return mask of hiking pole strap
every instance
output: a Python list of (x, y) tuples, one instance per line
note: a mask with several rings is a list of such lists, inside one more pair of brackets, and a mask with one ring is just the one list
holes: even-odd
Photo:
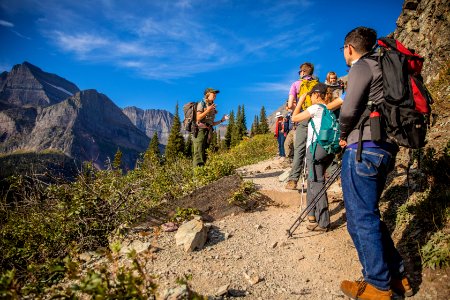
[(358, 125), (359, 132), (358, 147), (357, 146), (356, 160), (359, 162), (363, 161), (362, 160), (362, 156), (361, 158), (362, 152), (362, 148), (363, 140), (362, 142), (364, 126), (365, 122), (369, 119), (369, 115), (365, 115), (361, 120)]

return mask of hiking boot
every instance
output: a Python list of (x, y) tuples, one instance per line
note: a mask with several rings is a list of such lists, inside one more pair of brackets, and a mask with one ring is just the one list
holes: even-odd
[(410, 285), (409, 281), (406, 276), (401, 279), (394, 279), (394, 277), (391, 281), (391, 288), (396, 294), (403, 295), (407, 297), (409, 297), (413, 295), (413, 290), (411, 286)]
[(291, 180), (289, 180), (286, 185), (285, 188), (286, 189), (295, 190), (297, 187), (297, 181)]
[(327, 227), (323, 228), (325, 227), (320, 227), (318, 223), (316, 222), (309, 222), (306, 227), (308, 230), (313, 231), (325, 232), (329, 230), (328, 229)]
[(344, 280), (341, 284), (340, 288), (344, 294), (352, 299), (369, 300), (391, 300), (393, 295), (391, 290), (386, 291), (380, 290), (376, 288), (370, 284), (364, 281), (350, 281)]

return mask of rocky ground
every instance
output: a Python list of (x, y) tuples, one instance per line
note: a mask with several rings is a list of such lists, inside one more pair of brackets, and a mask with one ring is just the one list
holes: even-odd
[[(206, 245), (201, 251), (185, 252), (181, 246), (176, 246), (175, 233), (152, 229), (151, 225), (142, 224), (136, 231), (134, 237), (130, 235), (127, 242), (142, 240), (145, 249), (150, 244), (152, 254), (146, 265), (146, 272), (156, 275), (160, 291), (165, 291), (176, 286), (176, 279), (189, 276), (189, 286), (197, 293), (208, 296), (212, 299), (227, 299), (235, 297), (243, 297), (247, 299), (346, 299), (339, 288), (340, 282), (345, 279), (357, 280), (361, 273), (361, 267), (345, 225), (345, 210), (338, 181), (329, 190), (329, 198), (332, 224), (330, 232), (320, 233), (307, 231), (303, 222), (289, 239), (286, 230), (291, 226), (299, 214), (301, 202), (301, 190), (289, 191), (284, 189), (285, 182), (280, 182), (279, 177), (289, 168), (280, 160), (275, 158), (242, 168), (238, 171), (244, 180), (253, 181), (265, 200), (263, 205), (249, 212), (236, 207), (231, 208), (227, 200), (240, 183), (241, 179), (237, 176), (231, 176), (214, 183), (197, 192), (188, 199), (192, 205), (203, 211), (207, 217), (209, 230)], [(420, 285), (415, 287), (415, 294), (411, 299), (449, 299), (448, 271), (425, 271), (414, 275)], [(123, 254), (122, 263), (127, 260)], [(92, 260), (89, 264), (96, 264)]]

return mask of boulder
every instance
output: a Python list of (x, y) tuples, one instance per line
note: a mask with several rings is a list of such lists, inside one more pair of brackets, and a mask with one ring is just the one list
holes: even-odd
[(195, 249), (201, 250), (206, 242), (207, 238), (208, 228), (206, 227), (201, 219), (195, 219), (181, 225), (175, 235), (176, 243), (177, 246), (184, 245), (184, 250), (189, 253)]

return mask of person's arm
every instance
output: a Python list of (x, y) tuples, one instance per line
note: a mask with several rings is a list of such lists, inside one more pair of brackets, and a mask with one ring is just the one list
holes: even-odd
[(358, 122), (362, 114), (366, 107), (368, 95), (372, 78), (372, 72), (367, 62), (361, 61), (352, 66), (348, 76), (348, 87), (346, 93), (345, 100), (342, 105), (339, 119), (341, 134), (340, 139), (345, 141)]
[(297, 81), (293, 83), (292, 84), (289, 93), (288, 99), (288, 103), (287, 105), (289, 109), (293, 109), (294, 108), (296, 104), (297, 92), (297, 87), (296, 85)]
[(216, 105), (215, 104), (211, 104), (213, 105), (208, 106), (202, 111), (197, 111), (196, 120), (199, 121), (205, 118), (208, 113), (212, 110), (215, 109)]
[(213, 126), (219, 125), (220, 124), (226, 120), (225, 117), (225, 115), (224, 115), (221, 120), (213, 122)]
[(305, 120), (309, 120), (311, 117), (310, 113), (306, 110), (300, 113), (301, 107), (306, 98), (307, 94), (306, 93), (302, 95), (301, 95), (299, 99), (298, 103), (293, 113), (292, 117), (292, 121), (295, 122), (300, 122)]
[(295, 106), (296, 102), (295, 104), (295, 98), (294, 96), (290, 94), (288, 100), (287, 108), (290, 109), (291, 109)]
[(342, 99), (339, 97), (333, 100), (328, 104), (327, 103), (327, 108), (332, 111), (333, 111), (341, 107), (343, 103), (343, 99)]

